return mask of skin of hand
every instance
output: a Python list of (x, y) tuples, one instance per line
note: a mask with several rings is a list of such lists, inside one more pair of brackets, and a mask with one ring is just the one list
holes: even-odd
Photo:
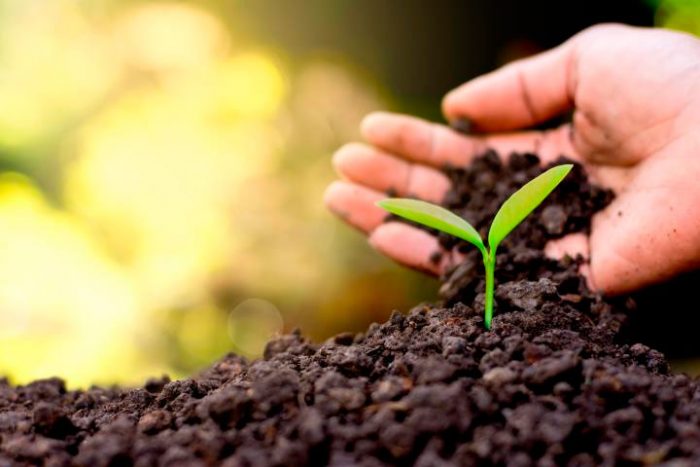
[[(429, 257), (440, 248), (435, 238), (422, 231), (397, 222), (383, 223), (386, 213), (373, 204), (392, 189), (400, 196), (413, 196), (439, 203), (451, 184), (439, 169), (446, 164), (464, 165), (489, 147), (505, 155), (513, 151), (535, 151), (546, 163), (563, 154), (583, 163), (594, 182), (613, 189), (617, 198), (593, 218), (590, 238), (580, 233), (548, 244), (546, 252), (554, 257), (579, 252), (590, 259), (586, 274), (592, 287), (609, 294), (625, 293), (700, 266), (700, 41), (692, 36), (675, 32), (610, 24), (590, 27), (550, 51), (512, 63), (460, 86), (445, 96), (442, 108), (449, 122), (466, 117), (478, 134), (467, 136), (452, 131), (449, 127), (402, 115), (375, 113), (365, 117), (360, 128), (368, 144), (350, 143), (337, 150), (332, 161), (343, 180), (333, 182), (325, 192), (325, 202), (331, 210), (368, 235), (372, 247), (406, 265), (438, 275), (456, 259), (447, 254), (441, 264), (431, 264)], [(526, 129), (573, 109), (572, 122), (554, 130), (536, 131)]]

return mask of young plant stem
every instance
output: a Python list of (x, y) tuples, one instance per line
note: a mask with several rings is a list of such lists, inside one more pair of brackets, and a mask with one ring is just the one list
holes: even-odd
[(565, 164), (551, 168), (526, 184), (513, 194), (501, 205), (492, 222), (488, 234), (488, 248), (479, 233), (468, 221), (440, 206), (413, 199), (388, 199), (379, 201), (377, 205), (394, 214), (409, 220), (441, 231), (470, 243), (479, 249), (483, 258), (486, 280), (484, 306), (485, 326), (487, 330), (491, 328), (494, 303), (496, 249), (502, 240), (534, 210), (554, 189), (573, 168), (573, 164)]
[(493, 314), (494, 296), (495, 266), (496, 258), (495, 251), (490, 251), (487, 256), (484, 257), (485, 273), (486, 284), (485, 293), (485, 326), (488, 331), (491, 327), (491, 323)]

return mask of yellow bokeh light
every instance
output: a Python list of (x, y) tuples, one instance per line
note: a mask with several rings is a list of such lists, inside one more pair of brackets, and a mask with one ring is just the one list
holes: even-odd
[[(138, 305), (126, 276), (100, 252), (99, 248), (73, 219), (51, 208), (26, 178), (12, 174), (3, 174), (0, 178), (0, 303), (0, 369), (20, 381), (62, 374), (73, 385), (83, 385), (97, 381), (109, 382), (118, 374), (123, 381), (141, 377), (154, 368), (142, 364), (143, 371), (132, 367), (138, 352), (132, 344), (138, 320)], [(104, 345), (110, 341), (117, 345)]]
[(115, 58), (110, 40), (100, 33), (100, 25), (87, 22), (75, 2), (64, 0), (45, 2), (29, 0), (25, 2), (5, 2), (2, 13), (7, 15), (6, 24), (0, 31), (0, 100), (2, 107), (0, 114), (0, 147), (27, 149), (27, 146), (36, 145), (65, 127), (68, 122), (78, 119), (113, 88), (121, 77), (121, 62)]
[(268, 341), (280, 333), (283, 328), (283, 318), (277, 307), (272, 303), (266, 300), (257, 298), (248, 298), (237, 305), (229, 312), (227, 325), (230, 338), (237, 352), (245, 356), (250, 356), (254, 357), (262, 354)]
[(192, 70), (209, 63), (214, 59), (223, 55), (228, 47), (228, 36), (219, 20), (199, 7), (179, 2), (151, 2), (128, 10), (116, 25), (114, 38), (126, 61), (141, 69), (156, 72), (168, 72)]
[[(98, 2), (99, 6), (73, 0), (0, 1), (0, 169), (24, 171), (29, 177), (0, 172), (0, 376), (9, 374), (17, 383), (58, 374), (74, 386), (103, 382), (137, 384), (151, 374), (185, 375), (233, 348), (251, 356), (260, 353), (265, 339), (293, 315), (313, 323), (342, 285), (341, 228), (323, 209), (320, 196), (332, 172), (327, 155), (343, 141), (357, 137), (357, 124), (363, 114), (378, 107), (378, 97), (341, 64), (319, 61), (292, 67), (257, 41), (246, 40), (231, 21), (225, 22), (197, 1)], [(237, 313), (229, 314), (243, 297), (253, 296), (274, 302), (280, 309)]]
[[(66, 193), (70, 208), (95, 225), (116, 254), (131, 270), (152, 307), (179, 306), (202, 298), (201, 285), (209, 275), (223, 267), (235, 255), (236, 239), (231, 222), (231, 213), (250, 181), (267, 172), (273, 164), (278, 139), (274, 127), (249, 119), (251, 112), (257, 116), (275, 111), (280, 104), (282, 90), (281, 79), (275, 66), (261, 55), (235, 59), (229, 73), (221, 73), (219, 66), (209, 70), (211, 76), (193, 76), (170, 87), (147, 87), (126, 95), (82, 130), (68, 170)], [(256, 89), (245, 102), (224, 98), (233, 75), (249, 72), (256, 77)], [(231, 106), (248, 117), (220, 118), (231, 111)]]
[(284, 83), (282, 75), (277, 66), (267, 57), (259, 53), (245, 53), (234, 57), (219, 65), (217, 72), (213, 75), (216, 81), (213, 86), (218, 92), (214, 97), (224, 110), (229, 109), (245, 117), (270, 117), (276, 113), (284, 94)]

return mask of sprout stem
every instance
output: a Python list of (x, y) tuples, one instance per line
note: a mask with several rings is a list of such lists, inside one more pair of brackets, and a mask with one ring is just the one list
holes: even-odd
[(415, 199), (388, 199), (379, 201), (377, 205), (394, 214), (420, 224), (433, 228), (471, 243), (479, 249), (483, 257), (486, 278), (484, 306), (485, 327), (488, 331), (491, 327), (494, 303), (496, 249), (502, 240), (554, 190), (572, 168), (572, 163), (551, 168), (526, 184), (508, 198), (499, 209), (491, 224), (488, 235), (488, 249), (478, 231), (465, 219), (439, 206)]
[(491, 323), (493, 314), (494, 296), (494, 281), (496, 256), (495, 251), (491, 251), (484, 259), (486, 281), (485, 298), (485, 326), (488, 331), (491, 327)]

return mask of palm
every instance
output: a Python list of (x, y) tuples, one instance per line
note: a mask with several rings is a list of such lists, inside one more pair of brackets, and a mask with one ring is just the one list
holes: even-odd
[[(449, 188), (449, 181), (437, 170), (446, 163), (464, 164), (489, 146), (504, 154), (514, 151), (536, 151), (545, 162), (564, 154), (585, 163), (594, 180), (615, 190), (618, 196), (612, 205), (595, 217), (590, 240), (579, 236), (550, 246), (549, 252), (587, 252), (590, 245), (591, 269), (596, 285), (608, 292), (626, 291), (664, 278), (700, 264), (700, 224), (693, 209), (700, 199), (700, 165), (693, 129), (700, 120), (700, 107), (693, 96), (700, 63), (700, 47), (695, 39), (672, 32), (609, 26), (589, 29), (558, 48), (541, 55), (508, 66), (473, 81), (447, 95), (443, 107), (448, 118), (468, 117), (485, 136), (463, 137), (442, 126), (407, 117), (384, 114), (370, 115), (363, 124), (363, 134), (372, 146), (353, 144), (342, 147), (334, 158), (337, 169), (348, 181), (333, 183), (326, 194), (327, 204), (352, 224), (369, 234), (372, 245), (392, 258), (413, 267), (439, 274), (446, 264), (435, 265), (428, 260), (438, 246), (436, 240), (425, 233), (402, 224), (383, 223), (384, 213), (373, 205), (388, 189), (438, 202)], [(573, 123), (548, 132), (519, 131), (573, 108)]]

